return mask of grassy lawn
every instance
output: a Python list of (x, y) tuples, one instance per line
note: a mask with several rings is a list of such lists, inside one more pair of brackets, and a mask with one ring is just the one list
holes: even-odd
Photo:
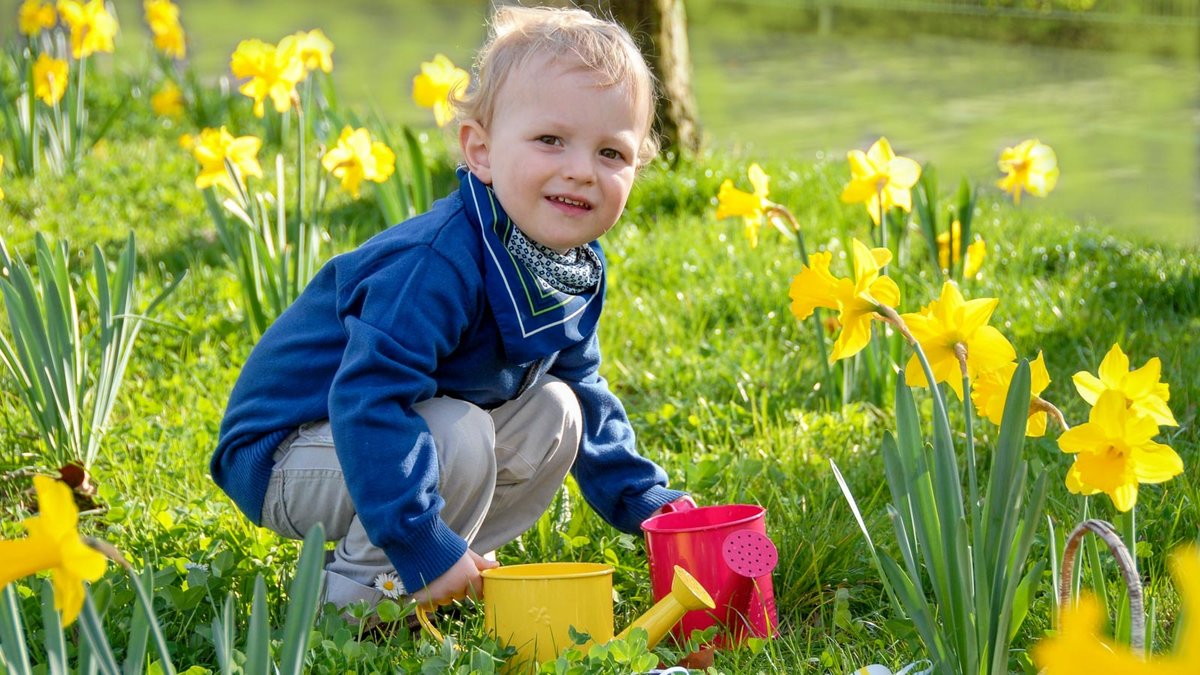
[[(830, 469), (830, 459), (841, 468), (879, 547), (896, 550), (884, 506), (890, 501), (880, 449), (883, 432), (896, 429), (891, 389), (832, 405), (815, 387), (824, 372), (809, 329), (789, 313), (788, 283), (801, 270), (795, 243), (766, 227), (757, 248), (747, 245), (740, 219), (716, 221), (714, 197), (726, 177), (745, 189), (748, 157), (720, 154), (673, 166), (661, 161), (644, 170), (622, 222), (602, 240), (612, 266), (602, 337), (604, 373), (629, 409), (642, 452), (667, 468), (673, 485), (688, 489), (702, 504), (755, 503), (768, 508), (767, 527), (781, 554), (773, 585), (781, 624), (778, 639), (718, 652), (714, 668), (723, 673), (847, 673), (872, 662), (896, 668), (922, 656), (910, 625), (891, 611), (862, 535)], [(93, 243), (114, 255), (131, 229), (138, 237), (146, 296), (186, 271), (187, 277), (141, 336), (97, 467), (99, 509), (83, 518), (83, 530), (114, 544), (135, 565), (153, 567), (157, 609), (178, 668), (217, 669), (211, 622), (229, 591), (236, 595), (239, 623), (248, 617), (256, 574), (265, 577), (273, 625), (281, 627), (300, 546), (249, 524), (209, 479), (208, 465), (226, 399), (253, 342), (244, 326), (236, 282), (195, 185), (196, 163), (177, 141), (181, 127), (155, 118), (139, 97), (77, 170), (65, 176), (0, 174), (0, 235), (14, 254), (31, 258), (35, 232), (70, 242), (82, 266)], [(1192, 375), (1200, 356), (1200, 248), (1114, 237), (1027, 198), (1018, 209), (988, 185), (982, 188), (973, 230), (988, 242), (982, 276), (961, 284), (967, 298), (1000, 298), (993, 321), (1024, 358), (1044, 352), (1052, 382), (1041, 396), (1059, 406), (1074, 426), (1086, 422), (1089, 408), (1073, 389), (1072, 374), (1095, 370), (1114, 342), (1121, 345), (1135, 368), (1158, 356), (1178, 425), (1157, 437), (1181, 454), (1186, 471), (1166, 484), (1142, 486), (1138, 501), (1138, 563), (1157, 615), (1156, 652), (1171, 648), (1179, 601), (1165, 566), (1168, 553), (1200, 532), (1200, 436), (1196, 427), (1200, 382)], [(585, 507), (570, 484), (536, 528), (498, 553), (504, 564), (558, 560), (605, 562), (613, 566), (618, 629), (652, 604), (644, 547), (638, 538), (616, 533)], [(305, 666), (316, 672), (442, 672), (444, 658), (465, 665), (473, 652), (499, 653), (470, 609), (438, 623), (469, 651), (446, 653), (428, 638), (401, 628), (366, 637), (334, 615), (318, 619)], [(764, 162), (771, 179), (771, 198), (796, 212), (809, 251), (834, 251), (834, 274), (848, 275), (850, 239), (873, 237), (863, 210), (837, 200), (849, 174), (845, 161)], [(28, 515), (26, 466), (39, 468), (36, 435), (6, 373), (0, 399), (0, 536), (23, 537), (19, 521)], [(1047, 512), (1058, 538), (1080, 520), (1085, 501), (1062, 484), (1072, 458), (1059, 451), (1053, 425), (1045, 438), (1028, 440), (1024, 458), (1051, 477)], [(901, 311), (915, 312), (938, 296), (943, 277), (927, 262), (923, 238), (914, 225), (891, 272), (902, 291)], [(362, 201), (334, 193), (327, 253), (347, 250), (383, 227), (367, 189)], [(116, 569), (92, 588), (119, 654), (131, 618), (133, 591)], [(1037, 580), (1030, 613), (1016, 639), (1010, 670), (1028, 669), (1027, 648), (1050, 630), (1053, 592), (1049, 569)], [(39, 580), (16, 583), (34, 657), (41, 655)], [(442, 136), (432, 131), (428, 145), (441, 195), (453, 163)], [(978, 418), (973, 429), (985, 478), (998, 427)], [(1049, 560), (1052, 540), (1046, 521), (1037, 524), (1031, 560)], [(102, 84), (93, 92), (96, 110), (112, 109), (125, 91)], [(1088, 500), (1091, 515), (1116, 521), (1111, 502), (1102, 494)], [(1111, 597), (1119, 598), (1114, 567), (1104, 565)], [(964, 408), (950, 395), (950, 418), (961, 423)], [(931, 397), (917, 389), (917, 402), (927, 420)]]

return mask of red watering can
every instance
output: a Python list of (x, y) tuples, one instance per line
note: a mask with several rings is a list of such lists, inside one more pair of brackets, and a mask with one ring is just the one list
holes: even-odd
[(673, 630), (683, 640), (694, 631), (718, 625), (724, 629), (717, 637), (717, 644), (738, 643), (749, 637), (770, 637), (778, 628), (771, 573), (779, 562), (777, 549), (766, 533), (765, 518), (766, 510), (760, 506), (739, 504), (696, 507), (684, 501), (667, 505), (662, 513), (643, 522), (654, 598), (658, 600), (670, 593), (674, 567), (678, 565), (692, 574), (699, 583), (709, 590), (716, 605), (715, 610), (696, 610), (688, 612)]

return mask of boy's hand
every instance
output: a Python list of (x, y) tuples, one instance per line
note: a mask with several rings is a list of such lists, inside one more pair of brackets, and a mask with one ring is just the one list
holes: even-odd
[(464, 555), (448, 570), (425, 587), (413, 593), (413, 599), (427, 609), (450, 604), (453, 600), (462, 599), (466, 597), (478, 598), (482, 596), (482, 580), (480, 571), (500, 566), (498, 562), (488, 560), (468, 549)]

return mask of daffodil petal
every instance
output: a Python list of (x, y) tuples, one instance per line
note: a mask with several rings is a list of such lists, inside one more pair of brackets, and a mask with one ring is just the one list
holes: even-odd
[(78, 521), (78, 510), (75, 504), (73, 492), (65, 483), (45, 475), (39, 475), (32, 478), (37, 495), (40, 515), (38, 521), (47, 529), (47, 534), (57, 539), (67, 533), (75, 534)]
[(1111, 490), (1106, 491), (1112, 500), (1115, 508), (1121, 512), (1127, 512), (1132, 509), (1136, 505), (1138, 494), (1138, 483), (1134, 481), (1119, 484)]
[(1118, 344), (1114, 344), (1110, 350), (1103, 359), (1098, 370), (1099, 379), (1109, 388), (1118, 388), (1129, 372), (1130, 368), (1129, 360)]
[(1030, 362), (1031, 388), (1031, 394), (1035, 396), (1040, 395), (1049, 385), (1051, 381), (1049, 373), (1045, 364), (1043, 352), (1039, 351), (1038, 355), (1034, 360)]
[(846, 185), (841, 194), (840, 198), (843, 203), (852, 203), (871, 202), (875, 200), (877, 195), (877, 190), (872, 182), (857, 180), (853, 180)]
[(1153, 394), (1161, 375), (1161, 360), (1155, 357), (1148, 360), (1143, 367), (1133, 370), (1125, 376), (1122, 388), (1131, 400), (1136, 400)]
[(854, 270), (854, 277), (856, 286), (858, 286), (861, 280), (868, 279), (873, 280), (878, 273), (880, 267), (876, 265), (876, 258), (871, 249), (857, 239), (852, 239), (852, 254)]
[(1084, 400), (1090, 405), (1094, 405), (1101, 393), (1107, 389), (1107, 388), (1101, 380), (1087, 371), (1081, 371), (1074, 374), (1072, 379), (1077, 391)]
[(963, 333), (969, 335), (988, 323), (999, 302), (998, 298), (977, 298), (963, 303), (961, 311), (960, 325)]
[(1094, 448), (1102, 447), (1109, 444), (1109, 436), (1097, 425), (1089, 422), (1072, 427), (1059, 436), (1058, 443), (1059, 449), (1066, 453), (1081, 453), (1092, 452)]
[(888, 164), (888, 173), (892, 184), (901, 189), (906, 190), (911, 189), (919, 179), (921, 172), (921, 166), (915, 161), (909, 158), (903, 157), (894, 157)]
[(54, 591), (55, 605), (62, 615), (62, 622), (64, 627), (71, 625), (79, 615), (85, 598), (85, 591), (81, 580), (72, 575), (55, 569), (51, 576)]
[(1179, 426), (1167, 403), (1163, 399), (1156, 396), (1149, 396), (1132, 402), (1134, 410), (1153, 419), (1157, 424), (1165, 426)]
[(834, 344), (831, 356), (831, 361), (835, 361), (852, 356), (860, 351), (869, 343), (871, 336), (871, 330), (870, 325), (871, 315), (867, 314), (863, 315), (849, 316), (844, 312), (839, 317), (843, 327), (841, 332)]
[(1161, 483), (1167, 481), (1183, 472), (1183, 462), (1179, 455), (1170, 447), (1162, 444), (1151, 442), (1141, 448), (1136, 454), (1134, 465), (1134, 473), (1139, 483)]
[(1184, 629), (1179, 638), (1174, 656), (1177, 661), (1186, 664), (1200, 664), (1200, 546), (1190, 545), (1177, 550), (1170, 556), (1169, 563), (1176, 588), (1182, 601), (1182, 614), (1184, 622)]
[(1047, 426), (1048, 413), (1042, 412), (1037, 412), (1028, 417), (1026, 432), (1026, 436), (1035, 438), (1044, 436)]
[(766, 198), (769, 193), (769, 182), (770, 178), (757, 163), (752, 163), (748, 169), (748, 176), (753, 188), (754, 195), (759, 198)]
[(1004, 335), (997, 329), (991, 326), (981, 326), (968, 341), (968, 366), (971, 372), (980, 372), (999, 367), (1015, 359), (1016, 355), (1015, 350)]
[(900, 290), (898, 286), (894, 280), (887, 276), (881, 276), (873, 282), (869, 288), (869, 292), (872, 298), (881, 304), (893, 308), (899, 305), (901, 297)]
[(888, 165), (895, 156), (895, 154), (887, 138), (881, 136), (867, 151), (866, 156), (875, 167), (884, 167)]

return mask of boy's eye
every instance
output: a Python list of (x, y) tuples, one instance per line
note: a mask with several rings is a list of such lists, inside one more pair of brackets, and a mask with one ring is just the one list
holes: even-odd
[(600, 151), (600, 155), (608, 159), (619, 160), (624, 158), (623, 154), (619, 151), (615, 149), (611, 148), (606, 148)]
[(539, 142), (551, 145), (561, 145), (561, 140), (559, 137), (551, 135), (544, 135), (537, 138)]

